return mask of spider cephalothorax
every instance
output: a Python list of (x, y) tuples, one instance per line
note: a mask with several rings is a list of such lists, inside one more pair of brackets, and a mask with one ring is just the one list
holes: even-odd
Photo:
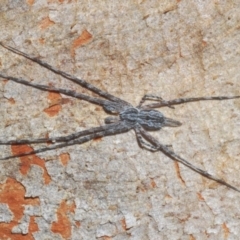
[(160, 130), (161, 128), (166, 126), (171, 127), (176, 127), (181, 125), (181, 123), (172, 119), (168, 118), (167, 118), (160, 112), (156, 110), (151, 109), (147, 110), (139, 108), (135, 108), (131, 107), (133, 108), (129, 108), (124, 111), (120, 113), (120, 118), (121, 120), (127, 122), (125, 123), (134, 127), (141, 126), (145, 129), (148, 130)]

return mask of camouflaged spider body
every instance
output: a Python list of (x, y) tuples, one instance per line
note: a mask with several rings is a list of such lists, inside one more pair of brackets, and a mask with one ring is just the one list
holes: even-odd
[[(105, 120), (105, 125), (89, 129), (65, 136), (52, 138), (27, 139), (4, 141), (0, 141), (1, 145), (42, 143), (50, 142), (55, 143), (50, 146), (21, 154), (0, 158), (0, 160), (4, 160), (29, 155), (77, 144), (82, 144), (98, 137), (103, 137), (111, 135), (123, 133), (133, 129), (136, 134), (137, 140), (140, 146), (150, 151), (160, 151), (173, 160), (179, 162), (196, 172), (202, 175), (234, 190), (240, 192), (240, 190), (224, 181), (193, 165), (175, 153), (171, 149), (168, 145), (164, 145), (148, 133), (148, 130), (153, 131), (157, 131), (164, 127), (178, 127), (182, 124), (175, 120), (166, 117), (159, 111), (154, 108), (168, 107), (173, 108), (172, 106), (175, 105), (199, 101), (218, 100), (227, 100), (240, 98), (240, 96), (225, 96), (207, 97), (185, 98), (174, 99), (167, 101), (157, 96), (145, 95), (137, 107), (133, 107), (131, 104), (100, 89), (89, 83), (84, 80), (80, 79), (55, 68), (37, 58), (28, 55), (18, 50), (0, 43), (0, 45), (14, 53), (22, 56), (63, 77), (97, 94), (100, 97), (94, 97), (66, 89), (57, 88), (30, 82), (23, 79), (5, 75), (0, 73), (0, 78), (6, 79), (44, 91), (48, 91), (55, 92), (83, 100), (102, 106), (105, 111), (116, 116), (107, 117)], [(143, 105), (146, 100), (155, 101), (154, 103)]]

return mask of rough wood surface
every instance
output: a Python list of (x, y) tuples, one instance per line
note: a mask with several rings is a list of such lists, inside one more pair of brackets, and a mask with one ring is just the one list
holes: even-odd
[[(205, 178), (174, 162), (162, 154), (148, 152), (139, 148), (133, 132), (96, 140), (83, 145), (70, 147), (40, 154), (30, 158), (23, 158), (0, 162), (0, 239), (90, 239), (115, 240), (128, 239), (237, 239), (240, 234), (240, 198), (238, 193)], [(240, 60), (239, 1), (70, 1), (0, 1), (0, 41), (35, 56), (60, 69), (80, 77), (102, 89), (137, 105), (144, 94), (154, 94), (166, 99), (185, 97), (240, 94), (239, 65)], [(240, 188), (240, 100), (193, 103), (162, 110), (166, 115), (184, 123), (180, 128), (166, 129), (153, 133), (162, 143), (171, 144), (175, 152), (200, 167)], [(67, 134), (102, 124), (106, 115), (100, 107), (72, 98), (40, 91), (0, 79), (0, 139), (32, 138)], [(87, 93), (84, 89), (55, 75), (31, 62), (0, 48), (0, 71), (40, 83)], [(5, 156), (29, 149), (27, 145), (21, 149), (0, 145), (0, 155)]]

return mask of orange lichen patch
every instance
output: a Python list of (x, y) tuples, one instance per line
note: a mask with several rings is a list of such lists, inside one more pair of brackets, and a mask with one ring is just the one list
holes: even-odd
[(62, 98), (61, 94), (53, 92), (48, 92), (48, 97), (47, 97), (50, 103), (50, 105), (54, 105), (59, 104), (62, 102)]
[(3, 82), (2, 80), (3, 84), (5, 84), (10, 80), (3, 80)]
[(172, 196), (168, 194), (166, 194), (165, 197), (166, 200), (172, 199)]
[(95, 142), (100, 141), (102, 140), (102, 137), (97, 137), (93, 139), (93, 141), (97, 141)]
[(202, 41), (202, 47), (206, 47), (207, 46), (207, 42), (206, 41)]
[(14, 98), (10, 98), (9, 100), (8, 98), (9, 103), (11, 104), (15, 104), (15, 102)]
[(223, 223), (222, 226), (224, 233), (224, 239), (228, 239), (229, 232), (229, 228), (227, 227), (226, 223)]
[(14, 226), (18, 225), (18, 221), (23, 217), (24, 207), (24, 205), (31, 205), (35, 206), (40, 205), (40, 203), (39, 198), (25, 198), (25, 189), (23, 185), (14, 179), (10, 178), (8, 178), (6, 182), (4, 184), (0, 184), (0, 202), (2, 203), (6, 203), (13, 214), (13, 220), (9, 223), (0, 223), (0, 239), (23, 240), (32, 240), (35, 238), (30, 234), (38, 230), (37, 226), (33, 227), (33, 226), (30, 221), (30, 223), (31, 229), (29, 226), (29, 231), (30, 233), (25, 235), (19, 234), (12, 234), (11, 231)]
[(74, 212), (76, 208), (76, 207), (75, 203), (71, 203), (73, 204), (69, 204), (68, 207), (69, 212), (74, 213)]
[(206, 201), (205, 200), (201, 194), (199, 193), (197, 193), (198, 199), (202, 201)]
[(80, 221), (76, 221), (75, 223), (78, 228), (82, 225), (81, 224)]
[(84, 30), (80, 36), (76, 39), (73, 42), (71, 49), (71, 55), (74, 56), (75, 54), (75, 48), (76, 48), (83, 45), (87, 43), (92, 39), (92, 35), (86, 30)]
[(72, 204), (68, 205), (64, 200), (60, 205), (57, 211), (57, 222), (53, 222), (51, 228), (51, 230), (52, 232), (61, 234), (64, 239), (69, 239), (71, 236), (71, 223), (67, 215), (68, 212), (74, 212), (75, 208), (76, 208), (75, 204)]
[[(29, 170), (31, 166), (31, 164), (34, 164), (39, 166), (42, 167), (43, 171), (44, 171), (43, 176), (45, 184), (46, 184), (50, 183), (51, 179), (51, 178), (46, 169), (45, 165), (45, 161), (34, 154), (30, 154), (32, 155), (24, 156), (20, 157), (21, 163), (20, 172), (24, 175), (26, 175)], [(12, 145), (11, 147), (13, 155), (16, 155), (24, 153), (33, 151), (34, 149), (31, 147), (27, 145)]]
[[(68, 98), (63, 98), (61, 95), (61, 94), (53, 92), (49, 92), (48, 97), (47, 97), (49, 101), (50, 105), (51, 106), (59, 104), (61, 104), (64, 105), (62, 104), (72, 103), (72, 100)], [(52, 87), (54, 86), (52, 84), (48, 84)]]
[(61, 163), (65, 166), (66, 166), (70, 159), (69, 153), (62, 153), (61, 155), (60, 153), (60, 157)]
[(34, 216), (30, 216), (29, 231), (31, 233), (39, 231), (39, 230), (38, 226), (34, 220), (35, 220), (35, 217)]
[(26, 1), (28, 5), (32, 6), (34, 4), (34, 0), (28, 0)]
[(191, 233), (190, 236), (190, 240), (195, 240), (196, 239)]
[(185, 182), (182, 177), (180, 171), (179, 166), (177, 162), (174, 162), (175, 169), (178, 177), (185, 186)]
[(49, 92), (47, 97), (50, 103), (50, 107), (49, 107), (45, 109), (44, 108), (44, 112), (48, 114), (51, 118), (52, 117), (56, 115), (60, 112), (62, 108), (61, 104), (62, 100), (62, 96), (58, 93), (53, 92)]
[(113, 238), (106, 236), (104, 236), (103, 239), (106, 240), (111, 240)]
[(126, 231), (127, 230), (125, 218), (121, 220), (121, 224), (122, 228)]
[(38, 43), (44, 44), (45, 43), (45, 39), (44, 38), (40, 38), (38, 41), (40, 42)]
[(151, 180), (151, 187), (154, 188), (156, 187), (156, 183), (152, 178)]
[(58, 105), (51, 106), (48, 108), (44, 109), (44, 112), (50, 116), (51, 117), (55, 116), (56, 115), (61, 111), (62, 107), (62, 106), (58, 104)]
[(43, 30), (49, 27), (54, 24), (56, 23), (52, 21), (51, 21), (49, 17), (47, 17), (43, 19), (40, 24), (39, 27)]

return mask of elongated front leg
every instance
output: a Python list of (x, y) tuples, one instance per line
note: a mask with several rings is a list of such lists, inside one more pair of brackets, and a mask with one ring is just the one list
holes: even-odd
[(68, 96), (83, 100), (87, 101), (91, 103), (96, 104), (103, 106), (104, 106), (111, 103), (110, 101), (101, 99), (99, 98), (89, 96), (84, 94), (78, 93), (74, 91), (66, 89), (57, 88), (39, 84), (28, 81), (21, 78), (17, 78), (5, 75), (4, 75), (0, 73), (0, 78), (7, 79), (15, 82), (21, 84), (32, 87), (38, 89), (42, 91), (47, 91), (60, 93), (65, 95)]
[(55, 73), (56, 74), (61, 76), (95, 93), (102, 97), (103, 97), (114, 102), (120, 102), (120, 103), (128, 105), (128, 103), (121, 99), (112, 95), (107, 92), (103, 91), (100, 89), (91, 84), (84, 80), (71, 75), (62, 71), (35, 57), (32, 57), (27, 54), (16, 49), (12, 47), (6, 45), (1, 42), (0, 41), (0, 45), (5, 48), (14, 53), (22, 56), (30, 60)]
[(221, 96), (205, 97), (187, 98), (183, 98), (175, 99), (167, 101), (164, 100), (157, 103), (148, 104), (142, 107), (143, 108), (156, 108), (165, 107), (165, 106), (169, 107), (173, 105), (177, 105), (191, 102), (204, 101), (218, 101), (227, 100), (236, 99), (240, 98), (240, 96), (238, 95), (236, 96)]
[(160, 151), (170, 158), (171, 159), (180, 163), (191, 169), (196, 172), (207, 178), (226, 186), (236, 191), (240, 192), (240, 190), (221, 179), (214, 176), (208, 173), (208, 172), (193, 165), (192, 164), (176, 154), (176, 153), (169, 149), (167, 146), (163, 145), (160, 143), (147, 132), (142, 128), (139, 128), (139, 130), (141, 134), (145, 138), (149, 140), (149, 142), (153, 143), (155, 147), (159, 151)]
[(39, 84), (30, 82), (25, 80), (21, 78), (12, 77), (10, 76), (4, 75), (0, 73), (0, 78), (7, 79), (15, 82), (21, 84), (35, 88), (40, 90), (43, 91), (55, 92), (63, 94), (67, 96), (73, 97), (79, 99), (84, 100), (88, 102), (102, 106), (105, 111), (109, 113), (118, 113), (122, 111), (126, 106), (131, 106), (131, 104), (127, 103), (115, 102), (99, 98), (89, 96), (84, 94), (78, 93), (72, 90), (67, 89), (57, 88), (49, 86)]

